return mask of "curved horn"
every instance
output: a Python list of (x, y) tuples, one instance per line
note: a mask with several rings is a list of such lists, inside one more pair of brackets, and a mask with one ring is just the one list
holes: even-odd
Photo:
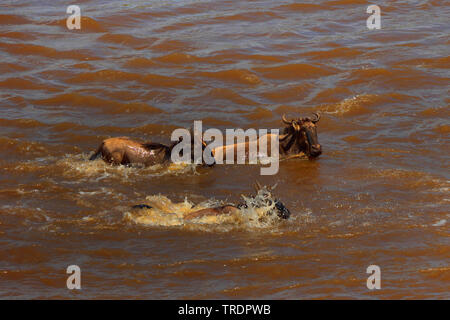
[(316, 117), (315, 118), (311, 120), (314, 124), (315, 123), (319, 121), (321, 116), (320, 112), (316, 112), (312, 114)]
[(257, 180), (254, 185), (256, 193), (257, 191), (258, 193), (261, 188), (262, 188), (259, 182)]
[(288, 121), (285, 116), (285, 114), (283, 114), (282, 117), (282, 121), (286, 124), (290, 125), (292, 121)]

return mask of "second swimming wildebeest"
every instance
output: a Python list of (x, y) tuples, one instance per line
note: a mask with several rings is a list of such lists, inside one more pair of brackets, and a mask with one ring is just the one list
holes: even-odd
[[(273, 195), (272, 188), (268, 187), (262, 187), (257, 181), (255, 184), (256, 195), (246, 198), (246, 201), (236, 204), (231, 204), (209, 207), (196, 210), (196, 206), (193, 206), (189, 212), (183, 214), (183, 219), (187, 221), (189, 220), (211, 216), (229, 216), (242, 214), (242, 210), (249, 209), (249, 207), (254, 210), (263, 209), (263, 215), (266, 216), (276, 215), (279, 219), (288, 219), (291, 214), (288, 208), (278, 199)], [(153, 204), (139, 204), (131, 207), (136, 210), (142, 209), (153, 210)]]

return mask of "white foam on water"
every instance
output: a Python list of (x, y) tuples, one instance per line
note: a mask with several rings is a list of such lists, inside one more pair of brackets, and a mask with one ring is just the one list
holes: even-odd
[(445, 225), (447, 221), (446, 219), (443, 219), (431, 225), (434, 226), (438, 227), (443, 226)]
[(133, 177), (147, 176), (154, 176), (175, 175), (191, 173), (192, 174), (197, 174), (195, 165), (191, 164), (177, 163), (178, 164), (171, 163), (167, 165), (157, 165), (146, 167), (138, 165), (132, 166), (125, 166), (121, 165), (115, 166), (107, 163), (100, 159), (92, 161), (88, 161), (88, 155), (83, 154), (81, 155), (67, 155), (55, 163), (58, 167), (62, 168), (64, 177), (80, 180), (84, 178), (94, 179), (97, 181), (115, 177), (127, 180)]

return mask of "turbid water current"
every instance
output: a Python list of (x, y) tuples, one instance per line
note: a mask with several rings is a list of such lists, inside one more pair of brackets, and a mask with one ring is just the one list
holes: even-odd
[[(77, 0), (81, 10), (81, 30), (67, 30), (67, 1), (1, 1), (0, 6), (0, 298), (127, 298), (212, 298), (314, 299), (319, 298), (377, 298), (381, 299), (450, 298), (449, 167), (450, 8), (446, 1), (370, 1), (381, 7), (381, 30), (369, 30), (366, 25), (368, 2), (359, 0), (313, 1), (205, 1), (195, 0), (163, 1)], [(294, 118), (322, 111), (317, 133), (324, 152), (316, 161), (296, 159), (281, 162), (278, 175), (261, 177), (259, 165), (219, 165), (209, 169), (178, 165), (145, 168), (112, 167), (99, 160), (87, 161), (102, 139), (118, 136), (168, 143), (173, 129), (192, 126), (194, 120), (201, 120), (206, 128), (281, 128), (282, 113)], [(202, 207), (246, 201), (256, 180), (265, 186), (277, 185), (273, 192), (291, 211), (291, 220), (259, 219), (260, 211), (250, 208), (240, 216), (183, 221), (182, 214), (195, 205)], [(81, 267), (82, 291), (66, 289), (66, 267), (75, 264)], [(381, 268), (381, 290), (368, 290), (366, 268), (374, 264)], [(132, 204), (153, 203), (154, 211), (132, 211)]]

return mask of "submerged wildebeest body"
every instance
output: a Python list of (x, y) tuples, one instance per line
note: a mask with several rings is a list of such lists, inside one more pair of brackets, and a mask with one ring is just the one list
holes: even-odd
[[(260, 198), (259, 204), (255, 206), (256, 208), (264, 206), (271, 208), (267, 213), (269, 215), (276, 214), (279, 218), (284, 219), (289, 219), (291, 212), (284, 205), (281, 201), (277, 199), (271, 200), (272, 198), (271, 190), (266, 188), (261, 188), (260, 184), (256, 182), (255, 187), (256, 191)], [(206, 216), (230, 215), (239, 213), (240, 209), (247, 208), (247, 203), (242, 203), (235, 205), (226, 205), (209, 208), (202, 209), (195, 211), (189, 212), (182, 217), (186, 220), (189, 220)], [(152, 207), (146, 204), (140, 204), (132, 207), (134, 209), (152, 209)]]
[[(208, 208), (195, 211), (185, 215), (184, 219), (190, 220), (195, 218), (199, 218), (205, 216), (211, 216), (226, 215), (235, 214), (239, 212), (243, 208), (247, 206), (244, 204), (240, 204), (236, 205), (226, 205), (212, 208)], [(271, 215), (275, 212), (278, 217), (282, 219), (288, 219), (290, 216), (290, 211), (284, 205), (281, 201), (275, 199), (275, 204), (274, 209), (270, 210), (268, 214)]]

